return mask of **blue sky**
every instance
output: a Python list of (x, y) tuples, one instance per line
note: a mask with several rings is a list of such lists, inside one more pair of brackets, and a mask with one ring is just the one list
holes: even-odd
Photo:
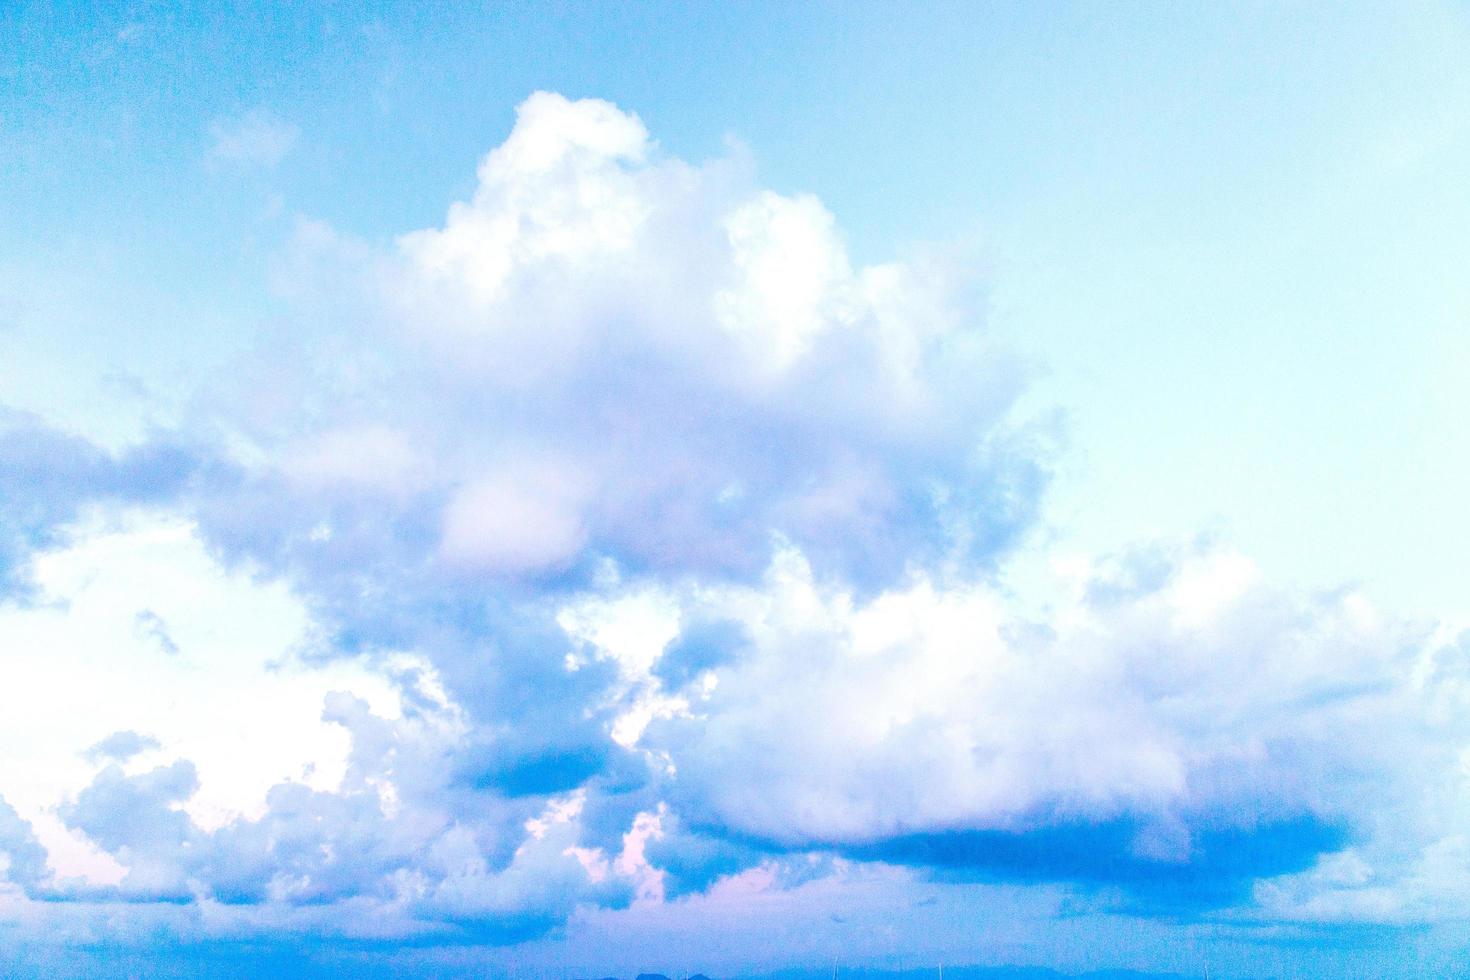
[(0, 789), (0, 945), (10, 961), (78, 972), (200, 956), (248, 970), (251, 956), (360, 956), (368, 966), (637, 970), (630, 941), (668, 973), (933, 960), (1271, 975), (1350, 967), (1441, 975), (1463, 946), (1470, 873), (1464, 715), (1470, 334), (1470, 18), (1459, 4), (1118, 7), (940, 4), (253, 6), (19, 4), (0, 15), (0, 643), (8, 673)]

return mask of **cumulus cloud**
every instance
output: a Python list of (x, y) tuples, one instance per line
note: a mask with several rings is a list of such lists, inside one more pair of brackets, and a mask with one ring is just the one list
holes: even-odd
[[(1424, 628), (1383, 618), (1359, 595), (1294, 596), (1271, 588), (1238, 555), (1188, 548), (1173, 556), (1131, 556), (1095, 570), (1043, 621), (1021, 614), (1011, 598), (984, 582), (941, 583), (924, 574), (866, 600), (818, 578), (795, 549), (779, 552), (760, 586), (694, 587), (662, 593), (667, 618), (691, 624), (672, 641), (642, 626), (652, 646), (634, 657), (615, 648), (620, 622), (648, 624), (646, 593), (588, 600), (601, 618), (601, 634), (579, 633), (594, 655), (614, 657), (638, 675), (625, 684), (624, 716), (643, 720), (638, 746), (665, 766), (660, 792), (696, 837), (687, 845), (725, 869), (740, 854), (822, 850), (964, 874), (1037, 881), (1070, 880), (1121, 888), (1134, 899), (1185, 907), (1244, 901), (1254, 880), (1302, 871), (1365, 831), (1365, 799), (1373, 799), (1371, 823), (1379, 828), (1405, 789), (1398, 779), (1427, 777), (1442, 796), (1436, 832), (1450, 833), (1470, 791), (1457, 750), (1470, 731), (1444, 713), (1431, 736), (1422, 725), (1432, 706), (1459, 689), (1463, 674), (1424, 680), (1446, 653)], [(1420, 804), (1393, 817), (1425, 816)]]
[(33, 887), (46, 875), (46, 853), (35, 837), (31, 827), (4, 799), (0, 797), (0, 855), (5, 861), (4, 875), (7, 880), (28, 889)]
[[(485, 159), (475, 196), (452, 207), (443, 226), (405, 235), (387, 254), (351, 248), (313, 230), (311, 251), (332, 253), (331, 268), (355, 267), (372, 300), (347, 337), (334, 331), (300, 336), (292, 359), (310, 366), (282, 379), (278, 347), (238, 366), (237, 375), (251, 391), (269, 389), (294, 408), (241, 418), (238, 398), (223, 408), (260, 450), (262, 473), (305, 492), (331, 478), (345, 507), (368, 508), (367, 473), (347, 479), (343, 458), (402, 489), (406, 445), (414, 447), (420, 484), (394, 514), (415, 513), (395, 545), (421, 556), (428, 527), (445, 570), (541, 576), (573, 569), (590, 556), (611, 557), (628, 569), (753, 575), (764, 566), (774, 531), (800, 544), (815, 562), (876, 583), (915, 562), (984, 560), (1025, 524), (1040, 476), (1036, 459), (1000, 451), (1002, 416), (1018, 387), (1016, 371), (983, 333), (983, 311), (932, 262), (852, 269), (830, 215), (811, 197), (787, 198), (759, 189), (735, 161), (696, 166), (660, 156), (638, 120), (604, 103), (540, 94), (526, 101), (508, 140)], [(328, 515), (258, 546), (290, 550)], [(309, 494), (301, 509), (322, 506), (323, 494)]]
[[(186, 805), (200, 788), (197, 770), (187, 759), (130, 773), (111, 763), (60, 809), (61, 819), (116, 859), (126, 872), (116, 883), (53, 882), (46, 893), (52, 898), (215, 903), (225, 908), (272, 910), (262, 923), (241, 910), (236, 927), (249, 932), (372, 937), (423, 936), (462, 942), (536, 935), (566, 918), (580, 901), (612, 908), (630, 901), (645, 880), (657, 875), (644, 861), (637, 822), (622, 848), (611, 853), (578, 846), (581, 794), (542, 800), (499, 800), (457, 788), (446, 754), (459, 730), (454, 711), (441, 703), (435, 711), (412, 711), (396, 719), (374, 714), (366, 702), (343, 691), (327, 695), (323, 718), (348, 730), (352, 746), (346, 773), (335, 787), (325, 790), (290, 780), (270, 788), (263, 813), (207, 828), (190, 817)], [(15, 851), (33, 859), (36, 845), (21, 837)], [(352, 910), (378, 906), (371, 922), (360, 921)], [(337, 916), (320, 914), (328, 906), (338, 908)]]
[[(1128, 554), (1058, 576), (1047, 602), (1021, 601), (997, 576), (1034, 520), (1048, 461), (1007, 414), (1024, 378), (986, 333), (983, 308), (966, 276), (933, 256), (855, 267), (834, 218), (814, 197), (767, 191), (739, 157), (695, 165), (664, 155), (637, 117), (607, 103), (538, 93), (521, 105), (513, 131), (480, 165), (476, 189), (438, 224), (377, 246), (306, 221), (277, 273), (288, 321), (199, 395), (187, 437), (111, 456), (29, 419), (6, 417), (0, 482), (0, 576), (35, 600), (0, 617), (0, 639), (64, 654), (30, 657), (9, 724), (54, 731), (60, 762), (18, 770), (15, 819), (0, 824), (14, 882), (85, 901), (180, 902), (208, 911), (206, 931), (491, 942), (543, 933), (588, 906), (658, 905), (757, 869), (793, 887), (842, 863), (909, 866), (916, 877), (1056, 883), (1176, 915), (1210, 907), (1287, 920), (1390, 912), (1404, 922), (1454, 901), (1466, 804), (1463, 643), (1379, 612), (1357, 594), (1295, 595), (1270, 587), (1240, 555), (1193, 545)], [(77, 684), (106, 709), (64, 730), (44, 710), (77, 699)], [(94, 873), (45, 874), (39, 848)], [(268, 165), (285, 152), (240, 149), (228, 158)]]

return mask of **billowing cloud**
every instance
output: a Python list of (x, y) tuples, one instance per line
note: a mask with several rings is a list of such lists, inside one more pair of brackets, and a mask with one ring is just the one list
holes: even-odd
[[(584, 640), (586, 656), (613, 658), (638, 676), (626, 683), (625, 716), (643, 723), (636, 744), (667, 764), (661, 792), (717, 866), (744, 850), (765, 854), (821, 850), (990, 879), (1083, 882), (1122, 889), (1134, 902), (1217, 906), (1245, 900), (1255, 879), (1302, 871), (1364, 833), (1365, 791), (1379, 822), (1405, 788), (1396, 780), (1428, 777), (1443, 797), (1436, 833), (1451, 833), (1470, 791), (1459, 752), (1470, 730), (1444, 712), (1445, 698), (1458, 699), (1465, 675), (1434, 668), (1454, 657), (1421, 627), (1385, 619), (1359, 594), (1298, 597), (1270, 588), (1239, 555), (1189, 548), (1176, 553), (1129, 556), (1090, 571), (1044, 621), (1022, 614), (1011, 597), (979, 581), (943, 582), (924, 574), (868, 599), (817, 579), (796, 550), (779, 551), (760, 586), (697, 587), (660, 594), (667, 616), (688, 626), (670, 643), (649, 625), (647, 593), (589, 600), (601, 630)], [(631, 654), (610, 638), (628, 635), (649, 638)]]
[(53, 906), (153, 908), (174, 929), (214, 937), (306, 936), (444, 943), (508, 942), (546, 933), (588, 909), (653, 908), (759, 877), (789, 891), (860, 865), (902, 881), (1007, 882), (1067, 889), (1107, 908), (1292, 921), (1433, 919), (1459, 899), (1467, 803), (1464, 646), (1431, 625), (1399, 622), (1355, 594), (1291, 595), (1227, 549), (1188, 545), (1063, 566), (1039, 596), (1017, 595), (1001, 574), (1034, 522), (1048, 461), (1008, 413), (1024, 378), (989, 338), (973, 283), (935, 257), (855, 267), (832, 215), (814, 198), (762, 189), (740, 157), (695, 165), (664, 155), (637, 117), (606, 103), (538, 93), (442, 223), (376, 246), (305, 220), (277, 270), (286, 322), (201, 391), (186, 430), (113, 456), (29, 418), (6, 416), (0, 472), (0, 640), (16, 654), (0, 698), (6, 743), (54, 746), (47, 757), (6, 771), (0, 837), (11, 883)]
[(436, 574), (552, 577), (600, 555), (629, 570), (758, 575), (768, 558), (772, 533), (784, 534), (824, 567), (875, 584), (918, 562), (983, 560), (1025, 523), (1038, 481), (1036, 460), (999, 451), (1000, 421), (1019, 384), (1014, 367), (988, 343), (971, 296), (932, 262), (852, 268), (830, 215), (811, 197), (786, 198), (755, 187), (736, 161), (696, 167), (660, 156), (638, 120), (606, 104), (539, 94), (526, 101), (508, 141), (485, 158), (474, 197), (451, 208), (444, 226), (404, 235), (388, 253), (375, 253), (309, 226), (303, 230), (301, 278), (324, 268), (350, 292), (351, 333), (310, 328), (237, 367), (237, 387), (219, 410), (260, 452), (256, 478), (281, 482), (271, 499), (300, 494), (303, 526), (272, 540), (239, 542), (280, 560), (320, 525), (355, 536), (323, 507), (360, 512), (395, 494), (391, 546), (423, 556), (431, 536)]

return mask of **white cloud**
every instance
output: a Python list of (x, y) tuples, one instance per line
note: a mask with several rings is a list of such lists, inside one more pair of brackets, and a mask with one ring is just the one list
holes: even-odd
[[(1127, 814), (1155, 820), (1222, 802), (1201, 798), (1195, 782), (1212, 766), (1237, 765), (1255, 742), (1299, 735), (1290, 705), (1320, 683), (1378, 681), (1394, 668), (1401, 637), (1357, 630), (1338, 609), (1313, 610), (1312, 619), (1236, 650), (1236, 633), (1254, 627), (1239, 596), (1228, 596), (1210, 620), (1176, 624), (1175, 591), (1198, 600), (1199, 584), (1235, 564), (1229, 556), (1191, 560), (1175, 573), (1166, 592), (1146, 594), (1118, 609), (1087, 606), (1057, 617), (1061, 632), (1039, 632), (1009, 612), (1005, 597), (980, 584), (941, 586), (924, 577), (860, 603), (847, 591), (818, 583), (798, 551), (781, 550), (760, 588), (705, 589), (666, 596), (686, 615), (739, 623), (749, 640), (748, 651), (712, 669), (718, 683), (710, 696), (693, 698), (692, 718), (643, 743), (670, 755), (698, 814), (727, 822), (734, 830), (787, 843), (870, 841), (901, 833), (962, 827), (1023, 829), (1064, 817), (1101, 820)], [(607, 606), (598, 632), (581, 634), (653, 680), (658, 661), (621, 655), (609, 639), (625, 632), (604, 618), (610, 610), (641, 620), (641, 601)], [(1231, 720), (1247, 706), (1264, 714), (1258, 723), (1233, 732)], [(1358, 663), (1343, 663), (1344, 651), (1355, 650)]]
[(459, 285), (480, 309), (503, 298), (513, 276), (535, 266), (595, 266), (635, 247), (652, 208), (642, 179), (619, 164), (643, 162), (650, 148), (642, 123), (605, 102), (589, 100), (574, 103), (549, 93), (536, 93), (518, 108), (516, 127), (504, 144), (488, 155), (479, 169), (480, 185), (473, 200), (452, 206), (442, 229), (428, 229), (403, 236), (400, 247), (427, 279)]
[[(388, 712), (396, 712), (397, 696), (391, 685), (361, 665), (343, 661), (307, 667), (294, 654), (308, 638), (309, 620), (301, 603), (279, 584), (253, 584), (246, 574), (226, 572), (209, 558), (191, 526), (173, 516), (139, 513), (115, 527), (99, 522), (78, 527), (71, 542), (38, 556), (34, 566), (43, 601), (25, 608), (0, 609), (0, 646), (6, 650), (6, 683), (0, 686), (0, 742), (5, 745), (3, 796), (26, 818), (35, 822), (43, 843), (68, 854), (77, 852), (54, 817), (59, 804), (93, 778), (89, 749), (120, 730), (137, 730), (157, 746), (128, 761), (129, 771), (181, 756), (197, 763), (201, 784), (186, 806), (204, 826), (216, 826), (239, 814), (259, 815), (269, 787), (289, 777), (329, 789), (342, 775), (348, 745), (342, 730), (321, 720), (322, 700), (330, 690), (356, 690)], [(136, 616), (145, 610), (166, 625), (178, 648), (172, 652), (135, 629)], [(85, 874), (89, 868), (62, 865), (60, 874)]]
[(587, 531), (581, 514), (589, 494), (584, 478), (575, 467), (552, 461), (509, 461), (490, 474), (457, 491), (445, 510), (441, 555), (452, 564), (494, 572), (515, 574), (557, 570), (571, 562), (586, 543)]
[(808, 351), (817, 334), (826, 329), (843, 327), (861, 310), (852, 292), (856, 286), (831, 214), (810, 194), (790, 199), (768, 191), (734, 209), (724, 221), (730, 245), (734, 281), (715, 295), (715, 313), (720, 324), (742, 339), (754, 357), (767, 361), (775, 371), (786, 367)]
[[(0, 613), (0, 647), (17, 650), (14, 686), (0, 692), (0, 742), (46, 747), (9, 768), (0, 789), (51, 850), (135, 897), (198, 898), (215, 929), (306, 928), (344, 936), (422, 935), (468, 921), (535, 931), (564, 920), (579, 903), (651, 902), (746, 871), (821, 874), (821, 859), (772, 857), (784, 847), (908, 861), (885, 847), (915, 835), (1076, 833), (1103, 865), (1187, 868), (1225, 833), (1252, 834), (1293, 818), (1355, 832), (1354, 849), (1293, 875), (1338, 840), (1325, 832), (1229, 874), (1265, 877), (1259, 907), (1306, 919), (1348, 905), (1408, 917), (1457, 896), (1466, 667), (1427, 635), (1351, 595), (1295, 596), (1271, 588), (1244, 557), (1196, 549), (1070, 563), (1074, 574), (1051, 607), (1001, 590), (994, 572), (1032, 516), (1044, 466), (1004, 422), (1019, 373), (991, 343), (961, 274), (932, 257), (854, 268), (833, 217), (815, 198), (767, 191), (738, 158), (695, 165), (663, 156), (638, 119), (608, 104), (538, 93), (521, 105), (514, 130), (481, 164), (477, 189), (434, 226), (379, 247), (305, 221), (280, 277), (293, 328), (240, 359), (201, 399), (190, 462), (168, 482), (178, 513), (115, 528), (97, 522), (54, 544), (80, 492), (50, 494), (6, 541), (20, 569), (30, 548), (44, 602)], [(154, 470), (25, 429), (15, 460), (75, 458), (73, 483), (155, 483)], [(216, 131), (218, 160), (269, 167), (288, 150), (295, 132), (262, 114)], [(125, 730), (136, 753), (79, 755)], [(1067, 877), (1067, 869), (1026, 867), (1016, 877)], [(1430, 794), (1432, 809), (1391, 802)]]
[[(1029, 620), (1016, 610), (1037, 605), (998, 591), (984, 574), (1035, 502), (1034, 457), (1005, 447), (1003, 414), (1018, 385), (1014, 367), (989, 344), (961, 273), (932, 258), (853, 268), (832, 215), (812, 196), (783, 196), (757, 186), (741, 159), (693, 165), (663, 156), (639, 120), (606, 103), (538, 93), (520, 107), (513, 133), (481, 163), (478, 188), (437, 227), (406, 234), (386, 251), (313, 227), (307, 250), (327, 285), (303, 290), (329, 309), (332, 282), (351, 282), (349, 325), (301, 337), (299, 393), (276, 382), (270, 389), (310, 413), (220, 415), (295, 481), (297, 523), (267, 515), (268, 545), (244, 548), (330, 600), (351, 627), (362, 580), (319, 572), (323, 547), (371, 572), (368, 594), (429, 607), (532, 581), (552, 590), (527, 601), (540, 610), (570, 583), (585, 590), (558, 608), (570, 649), (548, 649), (545, 662), (567, 663), (567, 715), (599, 720), (605, 741), (645, 752), (669, 802), (731, 832), (785, 844), (859, 847), (903, 834), (1133, 822), (1130, 860), (1187, 862), (1203, 834), (1306, 814), (1329, 824), (1361, 820), (1366, 804), (1349, 789), (1410, 749), (1403, 681), (1425, 636), (1369, 609), (1360, 597), (1295, 597), (1271, 590), (1248, 560), (1222, 551), (1081, 566), (1070, 599)], [(731, 649), (682, 650), (705, 622), (736, 624), (740, 639)], [(375, 433), (371, 445), (320, 454), (363, 463), (333, 470), (301, 447), (332, 447), (342, 433)], [(329, 541), (309, 539), (321, 520), (348, 513)], [(377, 509), (371, 521), (343, 510), (352, 499)], [(1372, 747), (1347, 736), (1368, 727), (1379, 733)], [(378, 479), (404, 489), (384, 503)], [(278, 369), (277, 353), (243, 372)], [(601, 682), (590, 667), (616, 668)]]
[(1030, 494), (997, 494), (997, 482), (1027, 480), (1035, 461), (985, 451), (1016, 388), (1015, 369), (984, 341), (983, 318), (946, 270), (927, 262), (852, 269), (832, 216), (811, 196), (784, 197), (758, 187), (738, 160), (694, 166), (661, 156), (638, 120), (605, 103), (541, 93), (522, 104), (511, 136), (484, 159), (474, 196), (451, 207), (442, 226), (409, 233), (388, 252), (350, 241), (318, 225), (305, 225), (291, 288), (324, 314), (322, 330), (303, 332), (290, 354), (274, 345), (239, 365), (218, 400), (218, 423), (312, 496), (310, 483), (415, 489), (399, 508), (437, 507), (446, 568), (539, 576), (601, 553), (634, 565), (757, 573), (771, 533), (778, 530), (808, 550), (814, 562), (877, 578), (895, 575), (908, 561), (981, 560), (1020, 525)]
[(421, 486), (427, 476), (425, 460), (401, 432), (380, 426), (350, 426), (314, 434), (295, 447), (285, 452), (281, 467), (286, 479), (308, 491), (380, 493), (396, 498), (406, 497)]
[[(673, 773), (666, 790), (672, 808), (739, 835), (795, 847), (874, 848), (906, 835), (993, 829), (1016, 833), (1127, 822), (1135, 834), (1117, 860), (1186, 865), (1224, 828), (1247, 832), (1302, 815), (1354, 828), (1358, 857), (1323, 858), (1327, 870), (1371, 856), (1379, 870), (1347, 878), (1321, 869), (1259, 886), (1260, 914), (1299, 919), (1416, 921), (1457, 915), (1465, 879), (1459, 829), (1470, 810), (1470, 784), (1462, 761), (1470, 727), (1444, 705), (1467, 690), (1464, 658), (1422, 629), (1378, 614), (1360, 594), (1295, 597), (1267, 586), (1249, 562), (1229, 552), (1185, 551), (1134, 582), (1128, 565), (1100, 565), (1068, 604), (1038, 622), (1017, 612), (1026, 606), (980, 582), (940, 582), (924, 575), (865, 600), (814, 577), (798, 551), (781, 549), (760, 586), (678, 587), (651, 594), (633, 585), (621, 600), (584, 600), (562, 619), (570, 631), (623, 666), (626, 710), (660, 702), (678, 705), (639, 731), (637, 745)], [(682, 656), (681, 637), (643, 627), (650, 646), (631, 655), (624, 640), (652, 607), (685, 624), (714, 621), (738, 624), (738, 639), (697, 673), (669, 671), (664, 659)], [(1300, 859), (1267, 850), (1262, 865)]]

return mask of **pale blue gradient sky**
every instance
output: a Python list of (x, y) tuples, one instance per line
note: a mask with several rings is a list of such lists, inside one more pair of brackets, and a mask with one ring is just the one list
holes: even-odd
[[(511, 5), (433, 14), (412, 7), (247, 9), (232, 15), (145, 5), (103, 13), (82, 5), (25, 5), (6, 14), (0, 147), (0, 273), (7, 396), (99, 430), (119, 426), (139, 399), (122, 370), (150, 385), (153, 414), (198, 364), (220, 357), (272, 312), (264, 285), (273, 253), (297, 214), (376, 240), (431, 223), (470, 186), (475, 160), (507, 130), (514, 104), (535, 88), (606, 98), (639, 113), (667, 151), (693, 160), (721, 154), (729, 137), (746, 144), (767, 186), (816, 193), (839, 218), (856, 260), (882, 260), (923, 243), (957, 244), (986, 269), (996, 329), (1030, 356), (1044, 376), (1030, 400), (1039, 411), (1065, 407), (1067, 452), (1050, 506), (1060, 534), (1090, 548), (1215, 527), (1277, 574), (1314, 586), (1355, 579), (1386, 601), (1421, 612), (1467, 614), (1461, 553), (1470, 536), (1470, 474), (1464, 420), (1470, 417), (1470, 190), (1470, 29), (1463, 6), (1418, 3), (1373, 5), (1054, 6), (1022, 5)], [(299, 131), (294, 147), (274, 168), (208, 164), (208, 126), (257, 108)]]

